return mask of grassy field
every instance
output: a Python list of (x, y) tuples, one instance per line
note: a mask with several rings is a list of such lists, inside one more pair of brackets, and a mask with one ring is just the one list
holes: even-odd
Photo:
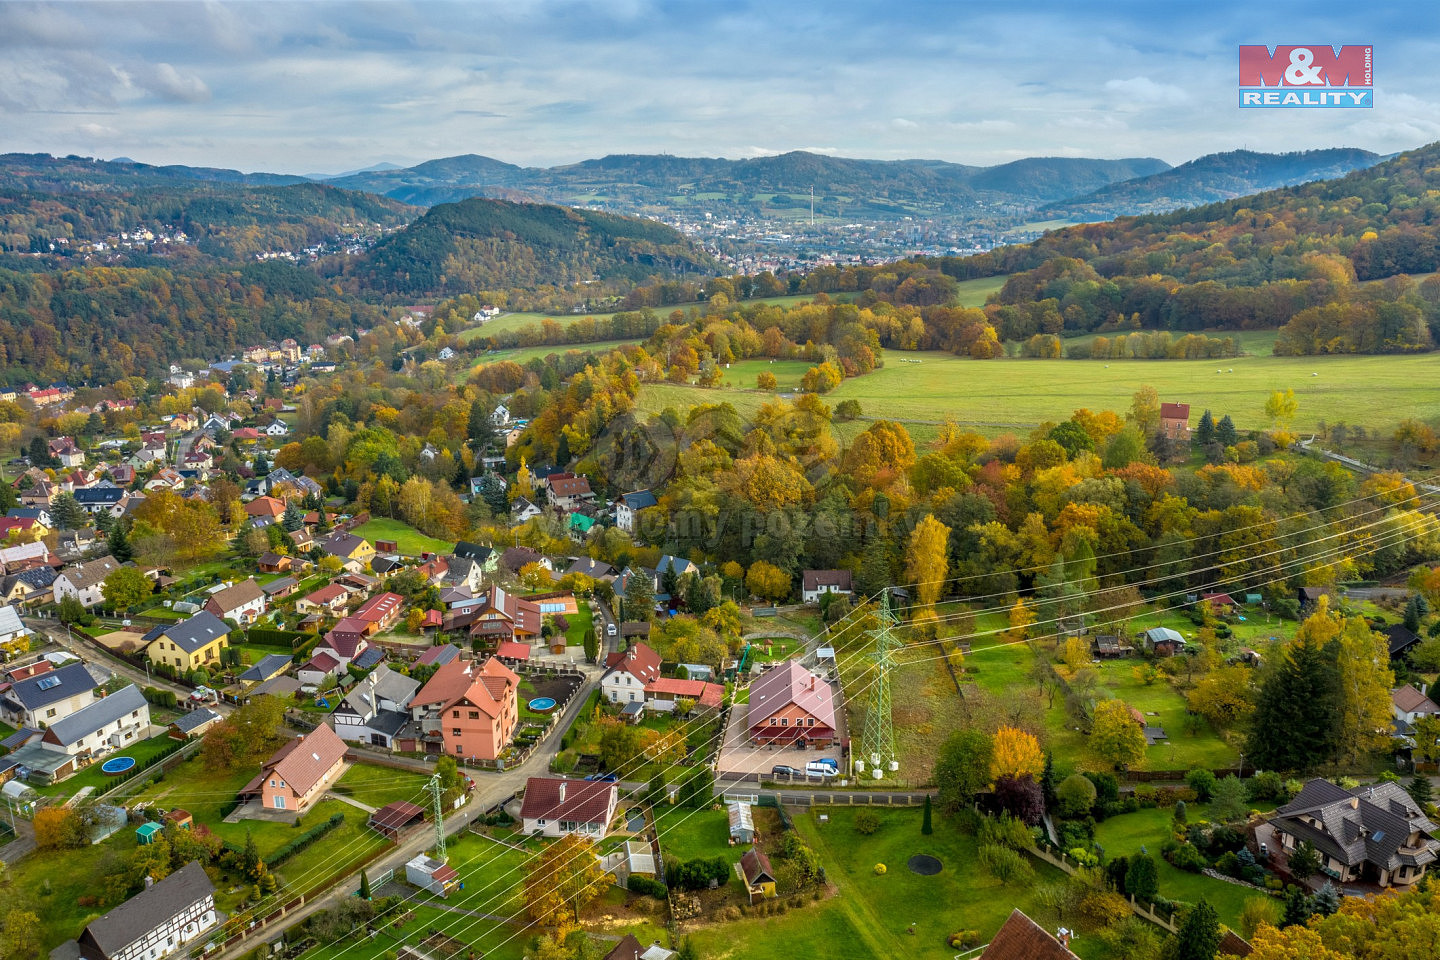
[(395, 540), (401, 554), (416, 556), (424, 552), (449, 553), (455, 548), (453, 543), (426, 536), (403, 522), (391, 519), (377, 518), (355, 528), (352, 532), (356, 535), (369, 540)]
[[(1247, 898), (1262, 896), (1259, 892), (1173, 867), (1159, 855), (1160, 846), (1171, 834), (1172, 811), (1164, 808), (1152, 808), (1107, 819), (1096, 826), (1096, 840), (1104, 850), (1107, 857), (1129, 856), (1138, 853), (1143, 845), (1157, 862), (1160, 895), (1169, 899), (1193, 904), (1203, 897), (1215, 908), (1221, 921), (1233, 927), (1237, 927), (1240, 912)], [(1206, 818), (1206, 807), (1197, 804), (1190, 807), (1189, 816), (1191, 823)]]
[(675, 858), (682, 861), (698, 858), (723, 857), (735, 863), (750, 848), (749, 844), (732, 846), (728, 844), (729, 830), (728, 815), (726, 809), (698, 811), (683, 807), (667, 807), (656, 818), (656, 828), (659, 833), (663, 856)]
[[(702, 957), (717, 960), (779, 955), (785, 943), (824, 944), (823, 956), (859, 960), (904, 957), (920, 960), (951, 960), (957, 951), (946, 944), (946, 937), (960, 929), (978, 930), (981, 943), (988, 942), (1014, 907), (1041, 918), (1046, 913), (1033, 900), (1035, 885), (1062, 877), (1059, 871), (1036, 862), (1036, 884), (1003, 885), (976, 865), (976, 840), (940, 819), (932, 836), (921, 836), (919, 809), (876, 809), (882, 826), (873, 835), (863, 836), (854, 831), (854, 808), (820, 808), (795, 816), (796, 829), (815, 848), (839, 896), (773, 918), (753, 918), (703, 929), (692, 935)], [(907, 858), (920, 852), (938, 857), (945, 867), (937, 876), (922, 877), (907, 870)], [(888, 873), (878, 877), (873, 870), (875, 863), (886, 863)], [(823, 825), (817, 818), (822, 812), (830, 818)]]
[(1003, 287), (1009, 275), (1004, 275), (957, 282), (957, 301), (959, 305), (967, 307), (979, 307), (984, 305), (989, 295), (997, 292)]
[(378, 808), (392, 802), (402, 800), (424, 806), (428, 795), (422, 793), (423, 786), (429, 778), (425, 774), (369, 764), (355, 763), (347, 770), (333, 788), (333, 792), (347, 796), (359, 802)]
[(85, 786), (94, 787), (94, 793), (101, 793), (115, 783), (114, 778), (105, 775), (101, 769), (104, 761), (117, 757), (134, 757), (139, 765), (176, 745), (177, 741), (170, 739), (167, 733), (162, 732), (159, 736), (135, 743), (128, 747), (106, 756), (103, 760), (92, 763), (75, 775), (57, 783), (35, 788), (37, 792), (45, 796), (69, 798)]
[[(849, 398), (859, 401), (864, 416), (895, 419), (931, 430), (946, 418), (988, 430), (1027, 429), (1043, 421), (1064, 419), (1076, 408), (1128, 410), (1134, 390), (1146, 382), (1157, 387), (1163, 399), (1189, 402), (1194, 420), (1207, 408), (1218, 417), (1229, 414), (1241, 430), (1269, 427), (1264, 411), (1265, 400), (1274, 389), (1294, 388), (1299, 404), (1295, 427), (1302, 432), (1320, 420), (1387, 432), (1404, 419), (1440, 420), (1440, 395), (1428, 385), (1440, 368), (1440, 358), (1433, 355), (1304, 357), (1245, 356), (1221, 361), (1051, 361), (1016, 359), (975, 361), (941, 352), (905, 352), (890, 350), (885, 352), (885, 366), (865, 376), (848, 379), (824, 398), (831, 406)], [(681, 412), (701, 403), (729, 402), (744, 416), (752, 416), (769, 395), (746, 389), (707, 389), (669, 384), (646, 384), (640, 392), (639, 409), (655, 414), (670, 406)], [(842, 435), (865, 428), (863, 423), (842, 425)]]
[(40, 940), (40, 956), (69, 939), (76, 937), (90, 920), (106, 912), (101, 906), (82, 906), (77, 902), (81, 897), (96, 895), (97, 880), (108, 871), (112, 856), (123, 857), (135, 848), (137, 842), (133, 828), (120, 831), (104, 843), (73, 850), (35, 852), (9, 865), (5, 907), (33, 911), (41, 919)]
[[(616, 311), (596, 313), (562, 314), (548, 314), (540, 312), (522, 312), (504, 313), (485, 324), (466, 328), (457, 335), (461, 342), (467, 342), (474, 339), (517, 330), (533, 325), (537, 326), (547, 319), (554, 321), (562, 326), (568, 326), (579, 320), (588, 318), (598, 320), (611, 318)], [(761, 303), (785, 306), (813, 300), (813, 295), (788, 295), (776, 297), (769, 297), (743, 302), (747, 304)], [(658, 314), (667, 314), (675, 309), (683, 310), (702, 305), (696, 303), (655, 308)]]
[(723, 381), (726, 387), (741, 389), (756, 389), (756, 379), (763, 372), (769, 372), (777, 378), (777, 391), (760, 391), (762, 398), (772, 396), (776, 392), (798, 391), (801, 379), (813, 364), (802, 360), (772, 360), (768, 358), (752, 358), (733, 362), (725, 371)]

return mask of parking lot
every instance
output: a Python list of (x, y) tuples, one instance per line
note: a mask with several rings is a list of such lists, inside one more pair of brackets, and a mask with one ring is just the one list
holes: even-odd
[[(813, 748), (799, 749), (794, 746), (757, 746), (750, 741), (748, 734), (748, 704), (737, 704), (730, 712), (717, 770), (718, 779), (770, 779), (773, 766), (784, 765), (803, 771), (807, 763), (823, 757), (835, 759), (842, 778), (848, 776), (848, 763), (842, 745), (849, 741), (843, 696), (837, 683), (832, 683), (836, 716), (836, 737), (833, 745), (823, 749)], [(803, 782), (803, 778), (797, 778), (796, 782)], [(819, 777), (812, 782), (820, 783)]]

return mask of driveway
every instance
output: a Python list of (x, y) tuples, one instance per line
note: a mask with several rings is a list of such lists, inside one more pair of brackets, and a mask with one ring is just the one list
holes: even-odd
[(737, 704), (730, 710), (723, 744), (718, 762), (716, 775), (718, 779), (769, 778), (772, 766), (785, 765), (802, 770), (807, 762), (828, 757), (836, 761), (842, 774), (848, 773), (848, 763), (841, 745), (848, 739), (843, 695), (836, 684), (832, 683), (837, 729), (834, 744), (826, 748), (809, 747), (803, 750), (793, 746), (756, 745), (750, 741), (748, 730), (748, 704)]

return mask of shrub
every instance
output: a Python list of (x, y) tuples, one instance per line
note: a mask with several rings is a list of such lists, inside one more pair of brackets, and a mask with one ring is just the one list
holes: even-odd
[(855, 815), (853, 823), (856, 832), (866, 836), (874, 834), (880, 828), (880, 821), (878, 815), (870, 809), (863, 809)]
[(1093, 782), (1081, 774), (1074, 774), (1063, 780), (1056, 790), (1061, 815), (1070, 818), (1080, 817), (1088, 814), (1097, 797), (1097, 790)]
[(877, 863), (873, 869), (876, 876), (886, 875), (887, 868), (884, 863)]
[(947, 942), (951, 948), (962, 950), (968, 950), (976, 946), (980, 938), (978, 931), (972, 930), (962, 930), (954, 933), (949, 937)]
[(1029, 849), (1034, 843), (1034, 837), (1030, 828), (1021, 821), (1003, 813), (1000, 817), (985, 817), (979, 822), (978, 839), (980, 844), (996, 844), (1016, 850)]
[(1083, 897), (1080, 904), (1081, 915), (1097, 927), (1107, 927), (1120, 922), (1133, 914), (1128, 899), (1117, 893), (1091, 890)]
[(1289, 799), (1288, 793), (1284, 780), (1279, 773), (1272, 771), (1260, 771), (1249, 782), (1249, 796), (1252, 801), (1267, 801), (1282, 802)]
[(647, 895), (659, 900), (664, 900), (668, 895), (668, 889), (665, 884), (655, 879), (637, 874), (631, 874), (627, 880), (627, 889), (638, 894)]
[(1033, 869), (1023, 855), (1008, 847), (998, 844), (982, 844), (978, 850), (977, 859), (990, 874), (1005, 884), (1016, 881), (1026, 885), (1033, 880), (1034, 873)]
[(1163, 853), (1165, 859), (1178, 869), (1199, 873), (1207, 864), (1203, 855), (1193, 844), (1187, 843), (1175, 844), (1172, 849)]
[(1216, 781), (1216, 777), (1210, 770), (1202, 768), (1190, 770), (1186, 777), (1186, 781), (1190, 788), (1195, 791), (1197, 798), (1203, 801), (1208, 801), (1212, 794)]

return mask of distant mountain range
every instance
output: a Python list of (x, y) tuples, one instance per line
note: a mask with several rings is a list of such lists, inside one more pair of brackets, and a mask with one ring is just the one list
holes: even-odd
[(1039, 214), (1084, 221), (1108, 220), (1116, 216), (1164, 212), (1244, 196), (1272, 189), (1339, 177), (1354, 170), (1365, 169), (1383, 160), (1380, 155), (1361, 149), (1341, 148), (1278, 154), (1270, 154), (1244, 150), (1212, 154), (1151, 175), (1109, 184), (1087, 195), (1047, 204)]

